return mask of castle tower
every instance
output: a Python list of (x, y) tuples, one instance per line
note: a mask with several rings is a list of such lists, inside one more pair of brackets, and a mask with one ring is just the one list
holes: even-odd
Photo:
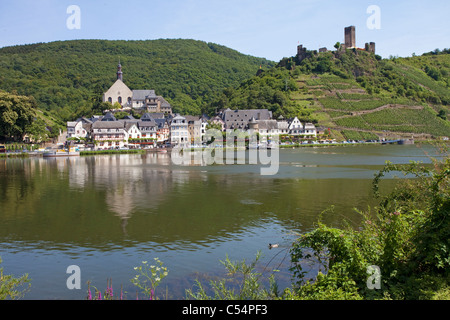
[(123, 78), (122, 67), (120, 63), (120, 61), (119, 61), (117, 73), (117, 79), (123, 81)]
[(365, 50), (368, 52), (375, 53), (375, 43), (373, 42), (369, 42), (371, 43), (366, 43), (365, 46)]
[(352, 48), (356, 47), (355, 34), (355, 26), (350, 26), (345, 28), (345, 48)]

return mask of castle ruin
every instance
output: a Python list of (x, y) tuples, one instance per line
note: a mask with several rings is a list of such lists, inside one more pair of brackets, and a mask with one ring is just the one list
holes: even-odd
[[(369, 52), (375, 54), (375, 42), (365, 43), (365, 48), (360, 48), (356, 47), (356, 30), (355, 26), (349, 26), (344, 28), (344, 44), (341, 44), (339, 50), (352, 49)], [(302, 45), (298, 45), (297, 50), (297, 55), (296, 55), (298, 62), (300, 62), (312, 54), (308, 52), (306, 48)], [(319, 53), (325, 52), (329, 51), (324, 47), (319, 49)]]
[(355, 48), (356, 46), (356, 45), (355, 26), (351, 26), (344, 28), (345, 46), (345, 48)]

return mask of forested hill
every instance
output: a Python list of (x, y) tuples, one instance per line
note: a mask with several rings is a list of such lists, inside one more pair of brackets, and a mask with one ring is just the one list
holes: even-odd
[(297, 56), (282, 59), (273, 69), (263, 71), (245, 81), (238, 87), (226, 89), (211, 103), (206, 106), (204, 112), (211, 114), (217, 109), (226, 108), (267, 108), (273, 112), (274, 117), (282, 116), (288, 118), (296, 116), (305, 122), (313, 122), (318, 126), (329, 128), (336, 139), (374, 139), (381, 136), (392, 136), (399, 135), (407, 137), (426, 138), (450, 135), (449, 107), (450, 103), (450, 53), (448, 49), (434, 51), (418, 56), (401, 58), (393, 57), (386, 59), (366, 51), (349, 49), (332, 51), (321, 53), (311, 51), (305, 59), (299, 60)]
[(93, 102), (101, 98), (102, 94), (114, 83), (119, 59), (123, 69), (123, 79), (130, 89), (154, 89), (158, 95), (162, 95), (172, 104), (174, 111), (186, 114), (200, 114), (200, 106), (208, 102), (225, 88), (237, 86), (244, 80), (254, 75), (261, 68), (271, 67), (276, 64), (265, 59), (242, 54), (229, 48), (216, 44), (193, 40), (173, 39), (134, 41), (82, 40), (51, 42), (0, 48), (0, 90), (34, 97), (39, 109), (58, 116), (65, 121), (70, 120), (82, 113), (88, 113), (92, 108)]

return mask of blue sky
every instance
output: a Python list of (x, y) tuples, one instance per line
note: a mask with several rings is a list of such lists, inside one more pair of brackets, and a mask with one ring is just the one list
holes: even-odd
[[(296, 54), (296, 48), (299, 43), (312, 50), (321, 47), (332, 48), (337, 41), (344, 42), (344, 27), (352, 25), (356, 26), (356, 45), (363, 48), (365, 42), (375, 41), (377, 53), (386, 58), (391, 55), (410, 56), (414, 51), (417, 55), (439, 48), (450, 48), (450, 0), (415, 1), (357, 0), (228, 0), (126, 0), (0, 0), (0, 47), (22, 44), (77, 39), (142, 40), (146, 39), (179, 38), (200, 40), (221, 44), (243, 53), (276, 61)], [(80, 29), (68, 29), (66, 22), (71, 14), (66, 13), (69, 5), (77, 5), (80, 9)], [(367, 28), (367, 21), (373, 15), (366, 10), (370, 5), (377, 5), (380, 11), (378, 28)]]

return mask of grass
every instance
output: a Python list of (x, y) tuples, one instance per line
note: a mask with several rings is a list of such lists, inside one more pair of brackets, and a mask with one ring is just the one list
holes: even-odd
[(0, 158), (27, 158), (30, 156), (26, 153), (0, 153)]

